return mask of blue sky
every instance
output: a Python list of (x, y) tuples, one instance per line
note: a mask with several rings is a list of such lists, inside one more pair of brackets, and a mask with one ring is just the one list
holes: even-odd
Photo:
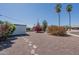
[[(24, 24), (28, 26), (32, 26), (37, 23), (38, 19), (41, 24), (43, 20), (47, 20), (49, 26), (50, 25), (58, 25), (58, 16), (56, 12), (55, 13), (55, 8), (56, 4), (50, 3), (36, 4), (32, 3), (34, 4), (30, 3), (32, 4), (26, 4), (28, 3), (24, 4), (25, 3), (22, 4), (18, 3), (20, 4), (16, 3), (18, 4), (14, 4), (8, 3), (10, 4), (0, 4), (0, 14), (10, 17), (12, 18), (8, 18), (6, 17), (0, 16), (0, 20), (3, 20), (8, 21), (12, 23), (19, 24)], [(79, 25), (79, 4), (71, 4), (73, 5), (73, 9), (71, 13), (72, 21), (72, 25)], [(61, 19), (61, 25), (68, 25), (68, 14), (66, 10), (66, 5), (68, 4), (62, 4)]]

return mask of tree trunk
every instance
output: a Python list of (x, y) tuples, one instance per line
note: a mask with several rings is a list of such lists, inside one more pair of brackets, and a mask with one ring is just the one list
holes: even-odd
[(71, 31), (71, 15), (69, 11), (69, 31)]
[(60, 28), (60, 13), (58, 13), (58, 24)]

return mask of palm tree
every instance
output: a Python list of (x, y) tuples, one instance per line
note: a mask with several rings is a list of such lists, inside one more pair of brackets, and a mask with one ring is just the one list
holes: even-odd
[(69, 27), (71, 31), (71, 13), (70, 13), (72, 10), (72, 5), (68, 4), (70, 5), (67, 5), (66, 9), (69, 14)]
[(60, 16), (61, 8), (61, 4), (57, 4), (56, 7), (56, 11), (58, 14), (58, 18), (59, 20), (58, 23), (60, 27)]

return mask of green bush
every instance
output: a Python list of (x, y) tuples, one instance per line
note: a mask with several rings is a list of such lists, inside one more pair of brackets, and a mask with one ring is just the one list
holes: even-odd
[(42, 24), (42, 29), (45, 33), (47, 26), (47, 21), (45, 19)]
[(66, 31), (68, 31), (62, 26), (58, 27), (60, 26), (49, 26), (47, 30), (48, 32), (49, 33), (53, 35), (62, 36), (66, 35)]
[(2, 23), (4, 24), (0, 24), (0, 30), (1, 28), (0, 34), (1, 32), (0, 36), (2, 40), (5, 39), (6, 39), (15, 31), (16, 27), (14, 24), (11, 24), (7, 22)]
[(28, 27), (26, 29), (27, 32), (32, 31), (32, 29)]

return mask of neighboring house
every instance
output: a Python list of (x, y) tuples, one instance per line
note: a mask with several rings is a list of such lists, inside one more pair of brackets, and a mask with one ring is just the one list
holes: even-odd
[(26, 34), (26, 25), (14, 24), (16, 25), (16, 29), (12, 35), (21, 35)]
[(72, 29), (77, 30), (79, 30), (79, 26), (78, 25), (74, 25), (73, 27), (72, 25)]

